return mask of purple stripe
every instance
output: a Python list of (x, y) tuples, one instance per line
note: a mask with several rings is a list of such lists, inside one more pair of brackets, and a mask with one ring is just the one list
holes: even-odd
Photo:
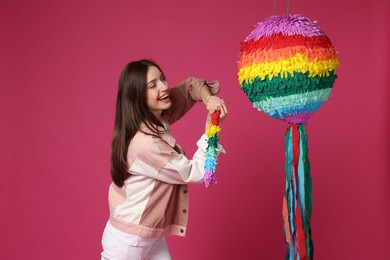
[(295, 14), (287, 16), (271, 16), (267, 18), (263, 22), (259, 22), (256, 27), (244, 41), (245, 42), (253, 39), (257, 40), (261, 37), (266, 37), (281, 33), (286, 36), (297, 35), (302, 35), (306, 37), (319, 36), (326, 35), (320, 29), (316, 23), (318, 22), (305, 17), (298, 14)]
[(287, 116), (281, 119), (283, 121), (290, 124), (301, 124), (306, 125), (310, 118), (314, 113), (304, 113), (300, 114), (295, 114)]

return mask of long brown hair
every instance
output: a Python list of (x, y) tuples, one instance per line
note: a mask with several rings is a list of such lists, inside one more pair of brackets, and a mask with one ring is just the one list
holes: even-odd
[(148, 110), (146, 99), (147, 73), (150, 66), (155, 66), (162, 72), (160, 68), (155, 62), (144, 59), (128, 63), (121, 72), (119, 79), (114, 130), (111, 147), (111, 176), (113, 181), (117, 186), (122, 187), (125, 181), (130, 175), (128, 171), (127, 158), (128, 147), (130, 142), (140, 128), (143, 121), (150, 130), (158, 135), (158, 126), (163, 127), (162, 123)]

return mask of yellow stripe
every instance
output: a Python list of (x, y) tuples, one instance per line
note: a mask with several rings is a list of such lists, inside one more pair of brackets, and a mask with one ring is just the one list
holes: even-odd
[(277, 61), (260, 63), (255, 63), (251, 66), (245, 67), (240, 69), (238, 73), (238, 79), (241, 86), (244, 81), (251, 83), (257, 76), (263, 81), (267, 75), (271, 81), (273, 77), (278, 76), (285, 78), (289, 77), (289, 75), (293, 76), (294, 72), (302, 73), (303, 74), (308, 73), (308, 77), (313, 77), (317, 76), (320, 77), (329, 76), (329, 71), (335, 70), (339, 66), (339, 62), (337, 58), (330, 59), (326, 60), (319, 60), (315, 59), (310, 61), (307, 57), (297, 53), (296, 55), (286, 59), (281, 58)]
[(210, 137), (214, 136), (216, 134), (221, 131), (220, 127), (212, 124), (210, 128), (206, 131), (207, 136)]

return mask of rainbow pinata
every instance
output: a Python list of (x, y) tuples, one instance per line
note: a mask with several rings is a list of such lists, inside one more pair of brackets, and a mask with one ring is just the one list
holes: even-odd
[(242, 89), (256, 108), (274, 118), (292, 124), (306, 124), (310, 117), (329, 97), (336, 78), (336, 69), (339, 65), (336, 53), (329, 38), (321, 31), (316, 22), (300, 15), (295, 14), (287, 16), (272, 16), (259, 23), (245, 40), (241, 44), (238, 66), (238, 80)]
[(336, 69), (339, 65), (336, 53), (329, 38), (319, 28), (313, 20), (296, 14), (285, 16), (272, 16), (257, 25), (251, 33), (241, 44), (238, 66), (238, 78), (241, 88), (255, 107), (259, 110), (278, 120), (281, 120), (289, 124), (285, 133), (285, 183), (286, 187), (283, 199), (283, 229), (287, 248), (286, 259), (291, 260), (299, 259), (312, 260), (314, 251), (310, 221), (312, 210), (312, 183), (308, 153), (308, 140), (305, 127), (309, 119), (329, 97), (336, 78)]

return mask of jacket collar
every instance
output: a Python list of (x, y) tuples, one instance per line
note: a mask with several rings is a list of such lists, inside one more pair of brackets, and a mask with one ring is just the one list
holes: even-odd
[[(159, 137), (169, 144), (171, 147), (175, 147), (176, 143), (176, 139), (172, 136), (170, 128), (168, 123), (164, 121), (162, 121), (163, 127), (158, 126), (158, 130), (160, 131)], [(146, 125), (145, 123), (141, 123), (140, 129), (145, 132), (147, 133), (154, 134)]]

